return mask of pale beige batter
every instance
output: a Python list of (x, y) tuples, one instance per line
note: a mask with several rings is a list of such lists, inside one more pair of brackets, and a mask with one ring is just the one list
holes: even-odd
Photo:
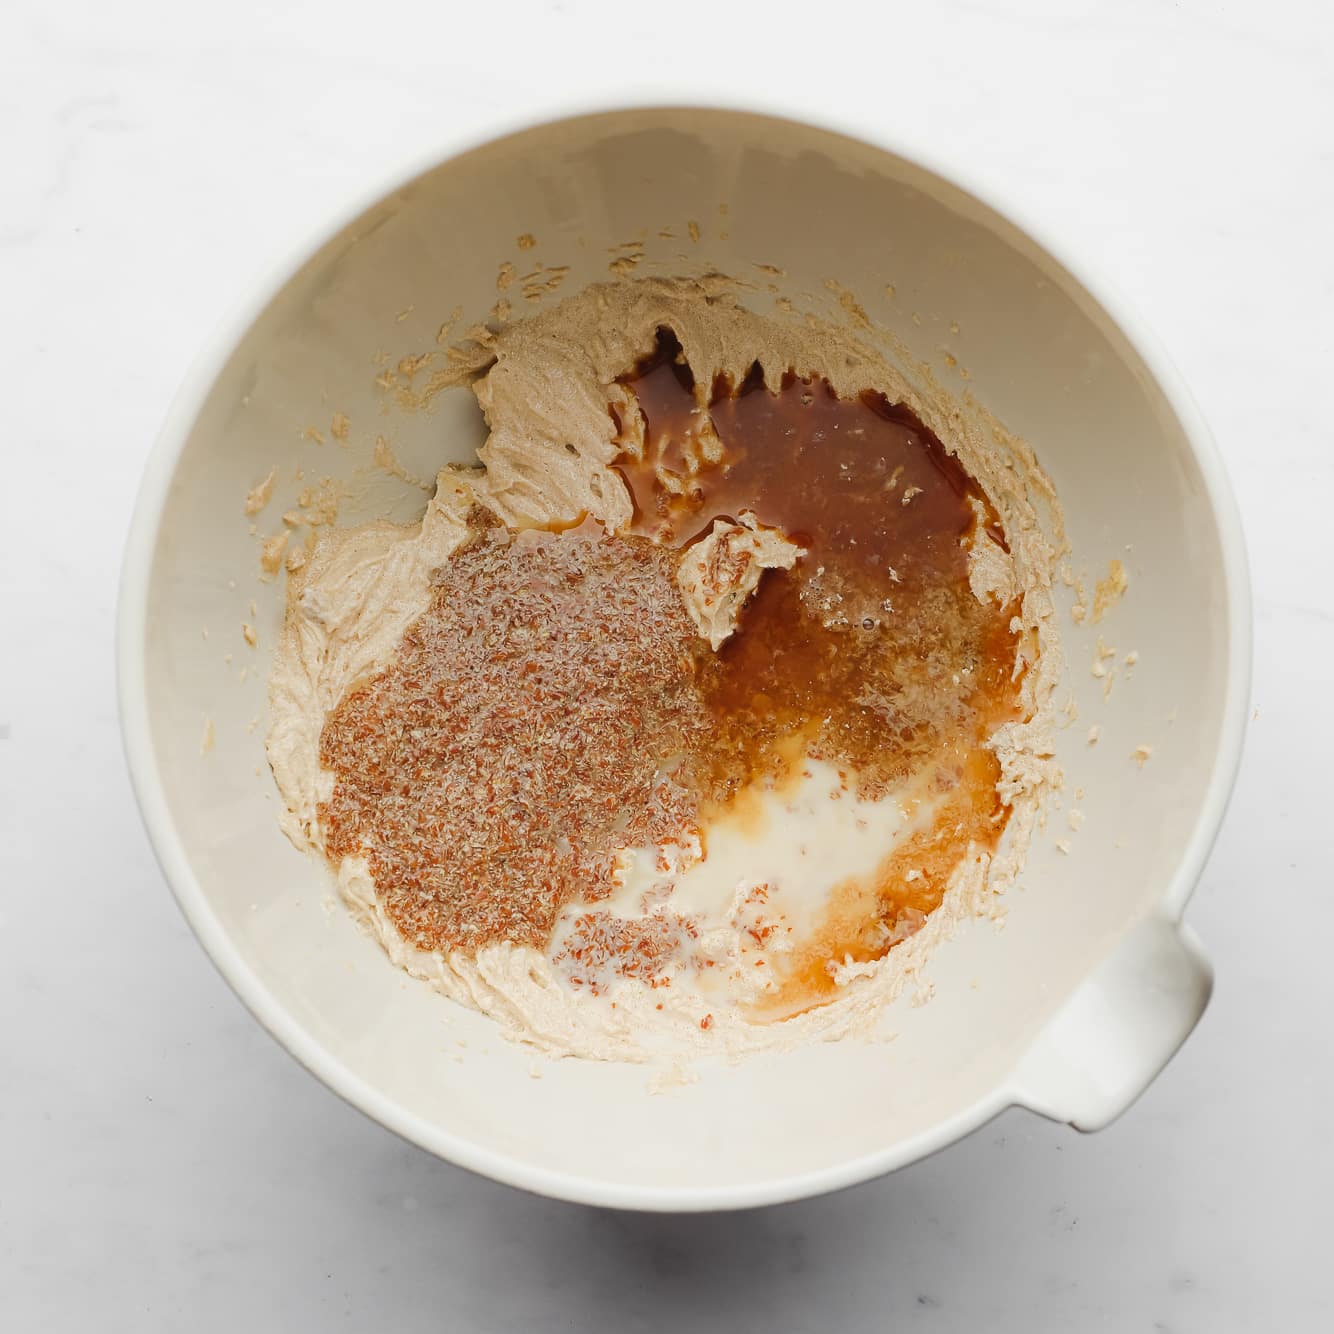
[[(342, 895), (395, 962), (460, 1003), (492, 1015), (510, 1037), (558, 1054), (633, 1060), (697, 1049), (739, 1051), (874, 1030), (886, 1007), (920, 972), (930, 953), (965, 917), (996, 913), (995, 900), (1022, 866), (1038, 806), (1057, 777), (1051, 745), (1051, 697), (1062, 666), (1051, 596), (1053, 545), (1039, 523), (1038, 504), (1053, 508), (1052, 489), (1027, 447), (999, 430), (984, 434), (919, 367), (909, 377), (858, 331), (798, 317), (762, 317), (745, 309), (728, 279), (696, 280), (651, 279), (595, 285), (540, 314), (462, 345), (432, 389), (471, 384), (491, 429), (476, 469), (444, 469), (421, 525), (370, 524), (348, 530), (323, 528), (306, 565), (291, 574), (286, 628), (273, 665), (268, 754), (284, 802), (283, 827), (296, 845), (319, 852), (324, 846), (316, 808), (329, 796), (333, 776), (320, 768), (319, 741), (326, 717), (352, 684), (382, 666), (429, 599), (430, 576), (467, 537), (470, 511), (480, 502), (512, 528), (563, 526), (589, 515), (616, 531), (632, 520), (631, 498), (612, 460), (643, 445), (643, 421), (632, 393), (617, 381), (653, 348), (658, 329), (672, 329), (700, 387), (721, 376), (738, 383), (756, 362), (770, 384), (789, 371), (825, 377), (841, 397), (872, 389), (909, 406), (958, 457), (1000, 515), (1009, 549), (979, 539), (971, 556), (970, 581), (975, 597), (1004, 605), (1018, 593), (1023, 698), (1030, 721), (1004, 725), (991, 740), (1001, 766), (1000, 795), (1014, 810), (1000, 854), (963, 859), (943, 903), (920, 928), (878, 962), (848, 966), (834, 1001), (781, 1023), (755, 1024), (687, 987), (664, 993), (625, 986), (614, 1009), (568, 989), (539, 950), (505, 944), (484, 946), (476, 955), (428, 953), (408, 945), (384, 912), (364, 862), (348, 857), (337, 870)], [(767, 569), (792, 567), (801, 546), (739, 514), (686, 553), (678, 576), (683, 600), (700, 633), (715, 649), (735, 631), (746, 601)], [(739, 899), (717, 921), (720, 950), (744, 927)], [(706, 423), (695, 444), (705, 465), (712, 447)], [(783, 819), (801, 819), (800, 798)]]

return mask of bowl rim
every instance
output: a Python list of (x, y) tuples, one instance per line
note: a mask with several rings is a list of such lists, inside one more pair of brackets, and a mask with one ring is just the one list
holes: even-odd
[(181, 383), (148, 456), (127, 537), (119, 585), (115, 657), (122, 738), (133, 788), (156, 859), (187, 921), (224, 980), (269, 1033), (295, 1058), (342, 1099), (406, 1140), (449, 1162), (511, 1186), (576, 1203), (625, 1209), (680, 1212), (746, 1208), (796, 1200), (860, 1183), (914, 1162), (947, 1146), (1020, 1100), (1014, 1073), (976, 1102), (903, 1142), (828, 1168), (770, 1178), (742, 1186), (688, 1187), (630, 1185), (542, 1167), (477, 1145), (410, 1112), (340, 1062), (274, 998), (226, 934), (203, 892), (170, 815), (153, 745), (144, 666), (151, 568), (166, 501), (184, 444), (214, 383), (250, 327), (319, 250), (371, 208), (421, 176), (488, 144), (562, 122), (628, 113), (683, 111), (753, 116), (832, 134), (897, 158), (967, 195), (1017, 230), (1059, 266), (1113, 324), (1143, 362), (1176, 418), (1199, 468), (1220, 539), (1228, 621), (1226, 680), (1218, 742), (1199, 815), (1156, 905), (1163, 915), (1177, 922), (1202, 873), (1226, 810), (1240, 764), (1250, 698), (1252, 615), (1245, 538), (1237, 502), (1216, 444), (1180, 374), (1146, 324), (1110, 282), (1009, 198), (975, 179), (969, 168), (916, 140), (806, 106), (729, 96), (715, 88), (695, 93), (639, 86), (633, 91), (582, 99), (550, 99), (517, 115), (479, 121), (406, 159), (348, 198), (330, 218), (306, 232), (215, 328)]

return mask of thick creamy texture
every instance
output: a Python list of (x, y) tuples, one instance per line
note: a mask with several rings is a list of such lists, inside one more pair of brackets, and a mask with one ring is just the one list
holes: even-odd
[[(841, 397), (874, 391), (909, 406), (949, 447), (985, 492), (1003, 524), (1005, 547), (977, 531), (968, 578), (975, 597), (1003, 605), (1022, 593), (1017, 621), (1025, 721), (1002, 725), (990, 741), (1000, 767), (999, 798), (1013, 807), (1007, 837), (995, 859), (979, 848), (960, 859), (942, 903), (924, 923), (904, 922), (902, 942), (880, 959), (837, 965), (828, 1002), (785, 1019), (763, 1008), (773, 986), (753, 978), (754, 888), (804, 862), (813, 863), (800, 900), (769, 901), (765, 909), (795, 934), (839, 882), (868, 871), (928, 813), (919, 793), (895, 792), (874, 803), (849, 801), (831, 818), (826, 789), (838, 776), (815, 764), (795, 789), (760, 793), (745, 827), (723, 820), (710, 831), (709, 858), (681, 866), (672, 906), (693, 911), (714, 971), (699, 985), (654, 988), (621, 979), (596, 998), (570, 983), (572, 963), (561, 951), (578, 929), (581, 904), (567, 908), (548, 952), (509, 944), (486, 945), (474, 954), (421, 951), (404, 938), (387, 913), (363, 859), (344, 857), (337, 874), (345, 899), (397, 963), (458, 1001), (496, 1017), (508, 1035), (555, 1053), (637, 1060), (696, 1048), (735, 1051), (874, 1030), (885, 1007), (919, 974), (931, 950), (966, 917), (997, 912), (996, 898), (1020, 868), (1040, 798), (1056, 777), (1050, 742), (1049, 704), (1061, 664), (1050, 594), (1053, 551), (1038, 522), (1033, 497), (1052, 503), (1050, 488), (1027, 448), (997, 430), (984, 437), (926, 377), (912, 381), (852, 332), (810, 320), (761, 318), (739, 306), (727, 281), (650, 281), (593, 286), (554, 309), (466, 347), (456, 361), (457, 383), (472, 383), (491, 430), (477, 469), (445, 469), (420, 527), (379, 523), (323, 533), (307, 564), (290, 580), (288, 619), (272, 675), (269, 756), (284, 802), (283, 828), (299, 846), (325, 851), (317, 808), (330, 797), (334, 777), (320, 765), (320, 738), (327, 716), (353, 685), (384, 665), (431, 597), (431, 576), (467, 538), (469, 514), (481, 503), (512, 527), (563, 527), (589, 516), (617, 531), (635, 517), (631, 494), (612, 464), (645, 424), (623, 376), (654, 349), (659, 329), (671, 328), (699, 385), (742, 381), (756, 363), (770, 385), (789, 372), (824, 377)], [(766, 569), (791, 567), (800, 545), (737, 515), (687, 552), (678, 579), (694, 625), (715, 648), (736, 630), (738, 612)], [(614, 905), (619, 915), (653, 917), (643, 850), (628, 852)], [(706, 464), (714, 441), (706, 428), (694, 442)]]
[(764, 528), (750, 514), (742, 513), (739, 524), (716, 518), (708, 535), (685, 552), (678, 572), (678, 584), (688, 611), (701, 635), (715, 651), (734, 633), (745, 602), (755, 592), (765, 569), (790, 569), (804, 550), (775, 529)]

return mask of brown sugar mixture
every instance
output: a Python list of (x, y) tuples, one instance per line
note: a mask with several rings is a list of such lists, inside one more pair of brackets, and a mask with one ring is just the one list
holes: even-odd
[[(325, 724), (320, 761), (337, 779), (321, 815), (330, 860), (365, 855), (390, 918), (419, 948), (472, 949), (500, 939), (544, 948), (560, 910), (574, 900), (594, 903), (610, 894), (619, 849), (685, 842), (751, 783), (788, 781), (806, 754), (840, 768), (854, 792), (870, 799), (924, 780), (934, 819), (902, 841), (872, 876), (837, 887), (822, 927), (782, 959), (780, 983), (763, 1016), (793, 1014), (833, 992), (830, 959), (877, 959), (934, 911), (969, 844), (992, 851), (1009, 815), (995, 792), (1000, 766), (985, 744), (1000, 724), (1021, 717), (1011, 609), (979, 602), (968, 585), (968, 542), (1005, 539), (982, 491), (915, 415), (875, 394), (840, 401), (824, 381), (787, 376), (774, 392), (753, 376), (700, 394), (666, 331), (654, 356), (628, 377), (645, 429), (621, 429), (627, 450), (617, 465), (636, 502), (631, 533), (611, 537), (590, 523), (565, 533), (484, 531), (437, 572), (430, 607), (408, 632), (392, 666), (350, 691)], [(746, 512), (805, 549), (792, 569), (768, 569), (733, 633), (716, 653), (697, 634), (675, 581), (680, 550), (706, 534), (718, 516), (736, 521)], [(652, 978), (678, 939), (604, 914), (583, 924), (626, 953), (622, 975)]]

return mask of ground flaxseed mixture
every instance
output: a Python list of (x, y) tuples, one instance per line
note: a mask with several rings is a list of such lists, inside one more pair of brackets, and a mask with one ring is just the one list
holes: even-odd
[(710, 724), (696, 685), (692, 651), (696, 636), (674, 582), (674, 553), (639, 538), (609, 536), (594, 524), (574, 532), (511, 534), (493, 523), (433, 575), (431, 605), (409, 630), (390, 668), (351, 691), (328, 720), (321, 737), (321, 761), (338, 779), (321, 812), (329, 859), (366, 856), (394, 924), (422, 949), (474, 948), (497, 939), (543, 946), (559, 910), (576, 896), (596, 900), (609, 892), (615, 854), (627, 845), (682, 841), (692, 834), (698, 801), (664, 771), (698, 743)]

